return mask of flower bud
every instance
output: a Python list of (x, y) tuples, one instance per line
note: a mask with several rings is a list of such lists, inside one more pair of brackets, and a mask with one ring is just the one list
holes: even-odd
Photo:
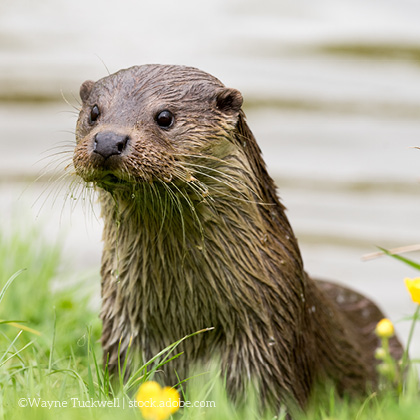
[(393, 336), (394, 334), (394, 327), (392, 323), (389, 319), (385, 318), (378, 322), (378, 323), (375, 330), (375, 333), (378, 337), (383, 338), (389, 338)]

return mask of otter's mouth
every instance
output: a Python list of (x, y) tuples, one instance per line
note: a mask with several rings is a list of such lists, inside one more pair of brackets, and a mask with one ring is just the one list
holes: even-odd
[(130, 181), (129, 179), (119, 176), (114, 173), (110, 173), (109, 172), (102, 174), (97, 177), (97, 178), (94, 182), (98, 186), (108, 191), (118, 188), (125, 187), (128, 185), (133, 183), (133, 180)]
[(136, 185), (138, 186), (142, 184), (149, 184), (156, 180), (152, 178), (148, 179), (142, 177), (124, 176), (124, 174), (115, 173), (111, 172), (105, 172), (107, 173), (97, 174), (92, 182), (101, 188), (105, 190), (110, 192), (114, 190), (128, 189), (132, 190)]
[(124, 180), (118, 177), (114, 174), (111, 174), (109, 173), (105, 175), (97, 182), (99, 183), (101, 182), (107, 184), (116, 184), (124, 182)]
[(107, 189), (112, 188), (120, 184), (124, 183), (124, 181), (120, 178), (113, 174), (107, 174), (96, 181), (98, 182), (96, 182), (98, 186), (107, 190)]

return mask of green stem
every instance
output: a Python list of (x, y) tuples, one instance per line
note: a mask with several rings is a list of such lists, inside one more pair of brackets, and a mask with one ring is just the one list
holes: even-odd
[(389, 345), (389, 339), (388, 337), (386, 338), (382, 338), (382, 348), (385, 350), (386, 354), (385, 360), (388, 361), (390, 356)]
[(416, 321), (417, 321), (419, 317), (420, 307), (420, 303), (417, 307), (415, 312), (413, 318), (408, 338), (406, 347), (403, 354), (401, 366), (401, 371), (404, 372), (406, 365), (408, 362), (408, 353), (414, 332)]

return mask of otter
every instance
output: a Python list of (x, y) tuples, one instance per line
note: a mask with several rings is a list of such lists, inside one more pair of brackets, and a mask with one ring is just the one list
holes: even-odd
[[(340, 393), (358, 393), (377, 383), (374, 352), (378, 344), (373, 328), (383, 315), (376, 305), (364, 296), (340, 285), (311, 279), (305, 272), (297, 241), (276, 192), (276, 185), (268, 173), (259, 147), (248, 125), (242, 108), (243, 98), (238, 90), (226, 87), (216, 78), (196, 68), (171, 65), (142, 65), (119, 71), (96, 82), (86, 80), (79, 89), (82, 105), (77, 123), (75, 148), (73, 159), (76, 174), (98, 191), (104, 225), (101, 281), (103, 331), (101, 339), (104, 357), (111, 369), (126, 355), (129, 344), (147, 360), (172, 343), (187, 335), (209, 327), (214, 330), (188, 338), (179, 345), (184, 354), (165, 366), (165, 383), (173, 385), (178, 382), (175, 372), (183, 379), (192, 364), (209, 362), (216, 355), (231, 395), (243, 394), (250, 380), (259, 385), (263, 400), (276, 405), (293, 401), (304, 408), (316, 383), (331, 381)], [(394, 338), (391, 343), (395, 357), (400, 357), (402, 348)]]

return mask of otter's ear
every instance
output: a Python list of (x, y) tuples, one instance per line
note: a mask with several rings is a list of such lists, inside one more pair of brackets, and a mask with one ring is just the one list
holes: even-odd
[(216, 105), (219, 110), (227, 114), (232, 115), (236, 115), (238, 114), (243, 102), (243, 98), (241, 94), (238, 90), (229, 88), (225, 88), (216, 94)]
[(83, 102), (86, 102), (92, 90), (93, 86), (95, 82), (91, 80), (87, 80), (89, 81), (86, 81), (81, 85), (79, 95)]

